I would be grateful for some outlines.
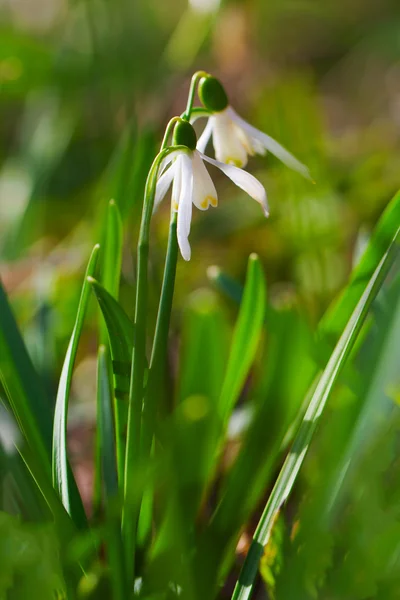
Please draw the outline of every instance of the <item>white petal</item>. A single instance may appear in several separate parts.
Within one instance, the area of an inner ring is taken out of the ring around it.
[[[178,209],[181,192],[182,184],[182,172],[183,160],[184,154],[180,154],[176,160],[174,167],[175,171],[174,174],[172,190],[171,201],[173,210],[177,211]]]
[[[207,210],[211,204],[214,208],[218,203],[216,190],[213,182],[198,151],[194,151],[192,160],[193,170],[193,202],[196,207],[201,210]]]
[[[158,177],[159,179],[170,163],[174,161],[177,157],[183,153],[185,153],[180,149],[169,152],[167,155],[161,162],[158,172]]]
[[[228,109],[230,118],[236,123],[252,138],[258,141],[264,148],[272,153],[288,167],[298,172],[306,178],[312,180],[308,168],[297,159],[279,143],[271,137],[249,124],[236,113],[230,106]]]
[[[157,181],[153,212],[156,211],[159,205],[165,196],[170,186],[173,179],[176,167],[176,163],[174,163],[165,171]]]
[[[251,140],[251,144],[253,148],[255,154],[258,154],[262,156],[266,156],[267,150],[263,144],[256,138],[252,137]]]
[[[263,209],[265,216],[269,216],[269,211],[266,192],[264,186],[251,174],[239,168],[232,165],[227,165],[204,155],[200,155],[204,160],[217,167],[233,181],[238,187],[242,189],[255,200],[260,203]]]
[[[210,117],[207,122],[207,124],[202,133],[198,139],[197,144],[197,146],[196,146],[199,151],[204,152],[206,148],[208,142],[211,136],[213,129],[213,124],[212,117]]]
[[[229,164],[233,164],[237,166],[244,167],[247,163],[247,151],[243,141],[237,133],[237,129],[231,119],[227,110],[213,116],[210,120],[213,119],[213,143],[217,160]]]
[[[187,155],[183,155],[180,157],[181,165],[181,170],[182,182],[178,204],[177,237],[179,246],[182,256],[186,261],[190,260],[191,252],[190,245],[188,239],[190,231],[192,212],[193,171],[192,168],[192,159]]]

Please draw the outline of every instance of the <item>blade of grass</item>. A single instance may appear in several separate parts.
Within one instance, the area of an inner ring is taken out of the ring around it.
[[[367,247],[361,259],[351,275],[349,284],[339,297],[327,311],[320,323],[318,331],[320,336],[335,341],[345,325],[380,261],[383,254],[388,247],[395,235],[400,221],[400,192],[398,192],[390,202],[380,218],[372,234]]]
[[[118,468],[119,481],[123,482],[128,408],[129,385],[130,381],[130,363],[133,347],[134,328],[133,324],[121,306],[101,284],[89,276],[88,281],[95,294],[104,318],[109,337],[114,377],[115,412]]]
[[[238,318],[235,328],[222,389],[218,404],[218,408],[223,428],[225,426],[240,392],[255,356],[263,325],[266,306],[266,286],[261,264],[259,258],[253,253],[249,259],[245,287]]]
[[[383,257],[374,272],[355,308],[338,342],[318,383],[295,439],[291,450],[284,463],[260,520],[232,597],[233,600],[244,600],[249,598],[258,569],[259,562],[269,538],[272,527],[280,509],[288,497],[293,487],[314,433],[329,396],[341,370],[344,366],[359,333],[373,301],[398,253],[398,229],[392,244]]]
[[[122,224],[119,210],[117,205],[113,199],[108,204],[104,219],[103,228],[101,260],[101,277],[104,288],[109,292],[111,296],[117,299],[119,294],[119,289],[122,258],[122,245],[123,241]],[[93,503],[93,511],[96,515],[101,509],[101,442],[98,427],[96,433],[95,468]],[[109,341],[108,328],[103,316],[100,316],[100,345],[108,346]],[[108,352],[105,359],[110,360],[110,355]],[[114,411],[117,412],[117,406],[114,406]]]
[[[125,562],[122,544],[120,510],[118,510],[119,491],[115,439],[112,384],[109,368],[110,363],[105,346],[100,346],[98,354],[97,395],[97,417],[101,454],[100,454],[106,521],[107,552],[109,561],[109,568],[114,600],[125,600],[128,596],[124,566]]]
[[[76,319],[61,373],[57,395],[54,419],[53,438],[53,451],[52,462],[53,484],[59,494],[65,508],[75,523],[79,526],[82,522],[82,503],[77,489],[71,485],[73,476],[68,464],[67,453],[67,426],[68,406],[73,370],[85,314],[89,298],[90,288],[87,277],[94,274],[97,262],[100,245],[96,245],[93,250],[88,264],[79,302]]]
[[[258,374],[250,393],[251,402],[254,412],[236,460],[226,476],[221,478],[219,500],[208,526],[201,535],[202,555],[206,554],[208,559],[206,571],[215,578],[211,586],[223,579],[232,566],[235,556],[235,551],[243,524],[247,522],[258,506],[274,476],[277,462],[291,440],[287,440],[287,433],[297,415],[301,418],[308,403],[301,400],[307,391],[315,371],[314,363],[310,359],[311,333],[306,324],[296,311],[285,309],[279,311],[269,307],[267,311],[266,324],[268,339],[266,351],[260,358]],[[303,411],[300,404],[305,406]]]
[[[102,264],[102,283],[104,287],[114,298],[118,299],[122,257],[122,223],[120,213],[117,205],[114,200],[110,200],[106,216],[106,222],[104,240],[104,248]]]
[[[41,461],[44,469],[49,471],[49,459],[51,451],[51,407],[48,401],[41,381],[33,365],[19,330],[3,287],[0,281],[0,346],[1,350],[0,373],[0,378],[5,390],[13,412],[22,432],[28,443],[36,452]]]

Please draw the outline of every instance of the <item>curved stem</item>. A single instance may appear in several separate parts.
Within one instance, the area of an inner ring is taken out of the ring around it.
[[[140,462],[150,451],[153,428],[154,403],[151,399],[145,413],[150,413],[150,418],[142,414],[144,394],[144,386],[146,331],[148,256],[149,250],[150,225],[156,191],[157,177],[162,160],[170,152],[178,150],[189,150],[185,147],[166,147],[173,128],[179,117],[173,117],[166,128],[160,152],[155,159],[150,170],[146,183],[141,224],[138,243],[134,349],[132,355],[131,377],[130,384],[124,483],[124,506],[122,527],[125,546],[126,566],[128,579],[132,584],[134,580],[137,528],[142,497],[142,493],[134,488],[138,478]],[[176,217],[173,213],[171,220],[168,248],[151,362],[152,374],[159,372],[165,363],[170,316],[172,304],[177,258]],[[207,74],[202,70],[193,75],[189,92],[186,110],[182,118],[189,121],[192,113],[194,97],[199,79]],[[141,454],[142,426],[142,417],[145,424],[143,428],[143,449],[147,454]],[[152,375],[150,380],[151,392],[157,378]],[[150,438],[150,447],[147,446]]]
[[[184,114],[183,112],[182,118],[189,121],[192,112],[194,97],[195,97],[196,89],[198,83],[201,78],[207,76],[207,73],[203,71],[198,71],[192,76],[191,83],[189,91],[187,104],[186,109]]]
[[[177,231],[177,215],[176,211],[171,211],[171,216],[166,259],[154,338],[147,385],[143,415],[142,456],[146,457],[150,453],[157,407],[155,402],[156,398],[160,396],[161,392],[167,354],[168,336],[174,289],[178,252]],[[199,79],[206,74],[200,71],[193,75],[191,85],[186,112],[181,115],[182,119],[190,121],[193,110],[192,106],[197,83]],[[179,118],[170,120],[167,130],[172,127]],[[164,140],[168,139],[167,131]]]
[[[203,107],[193,107],[190,114],[190,123],[194,123],[197,119],[211,116],[212,114],[210,111]],[[185,114],[183,112],[182,119]]]
[[[124,490],[123,532],[127,564],[126,565],[129,581],[133,582],[134,572],[134,558],[136,542],[136,534],[140,505],[140,500],[135,489],[140,459],[140,445],[143,393],[143,383],[146,360],[145,356],[146,336],[147,290],[147,269],[150,231],[150,225],[154,202],[158,172],[162,161],[169,153],[180,148],[178,147],[163,149],[156,157],[150,169],[145,188],[144,203],[138,244],[137,267],[137,276],[134,347],[132,355],[131,378],[130,384],[125,463]]]
[[[175,125],[180,119],[180,117],[173,117],[169,122],[166,128],[161,147],[160,151],[167,147],[169,137],[171,136],[173,128]]]

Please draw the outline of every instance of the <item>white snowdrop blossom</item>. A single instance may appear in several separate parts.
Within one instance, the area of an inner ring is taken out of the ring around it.
[[[154,203],[154,209],[156,209],[166,194],[172,182],[172,210],[177,211],[177,239],[182,256],[186,261],[190,260],[191,250],[188,239],[190,231],[193,203],[199,210],[207,210],[210,206],[216,207],[218,203],[217,191],[204,163],[206,161],[218,168],[251,197],[261,204],[265,215],[268,216],[268,206],[266,192],[262,184],[252,175],[233,165],[220,162],[211,158],[196,150],[187,150],[173,151],[165,158],[160,167]]]
[[[306,178],[312,180],[308,168],[297,159],[274,139],[251,125],[239,116],[231,107],[227,106],[223,111],[213,113],[209,118],[206,127],[198,140],[197,147],[199,151],[204,152],[208,142],[212,136],[216,159],[227,164],[233,164],[239,167],[246,167],[248,157],[256,154],[265,155],[268,150],[290,168],[298,172]]]

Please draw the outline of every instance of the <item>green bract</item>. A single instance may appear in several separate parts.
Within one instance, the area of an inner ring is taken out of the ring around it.
[[[176,125],[174,129],[173,140],[173,145],[182,145],[186,146],[191,150],[195,150],[197,142],[197,137],[195,132],[191,124],[187,121],[181,120]]]
[[[211,76],[206,76],[199,81],[198,92],[200,99],[206,108],[214,112],[220,112],[226,109],[228,105],[228,97],[222,85],[219,80]]]

